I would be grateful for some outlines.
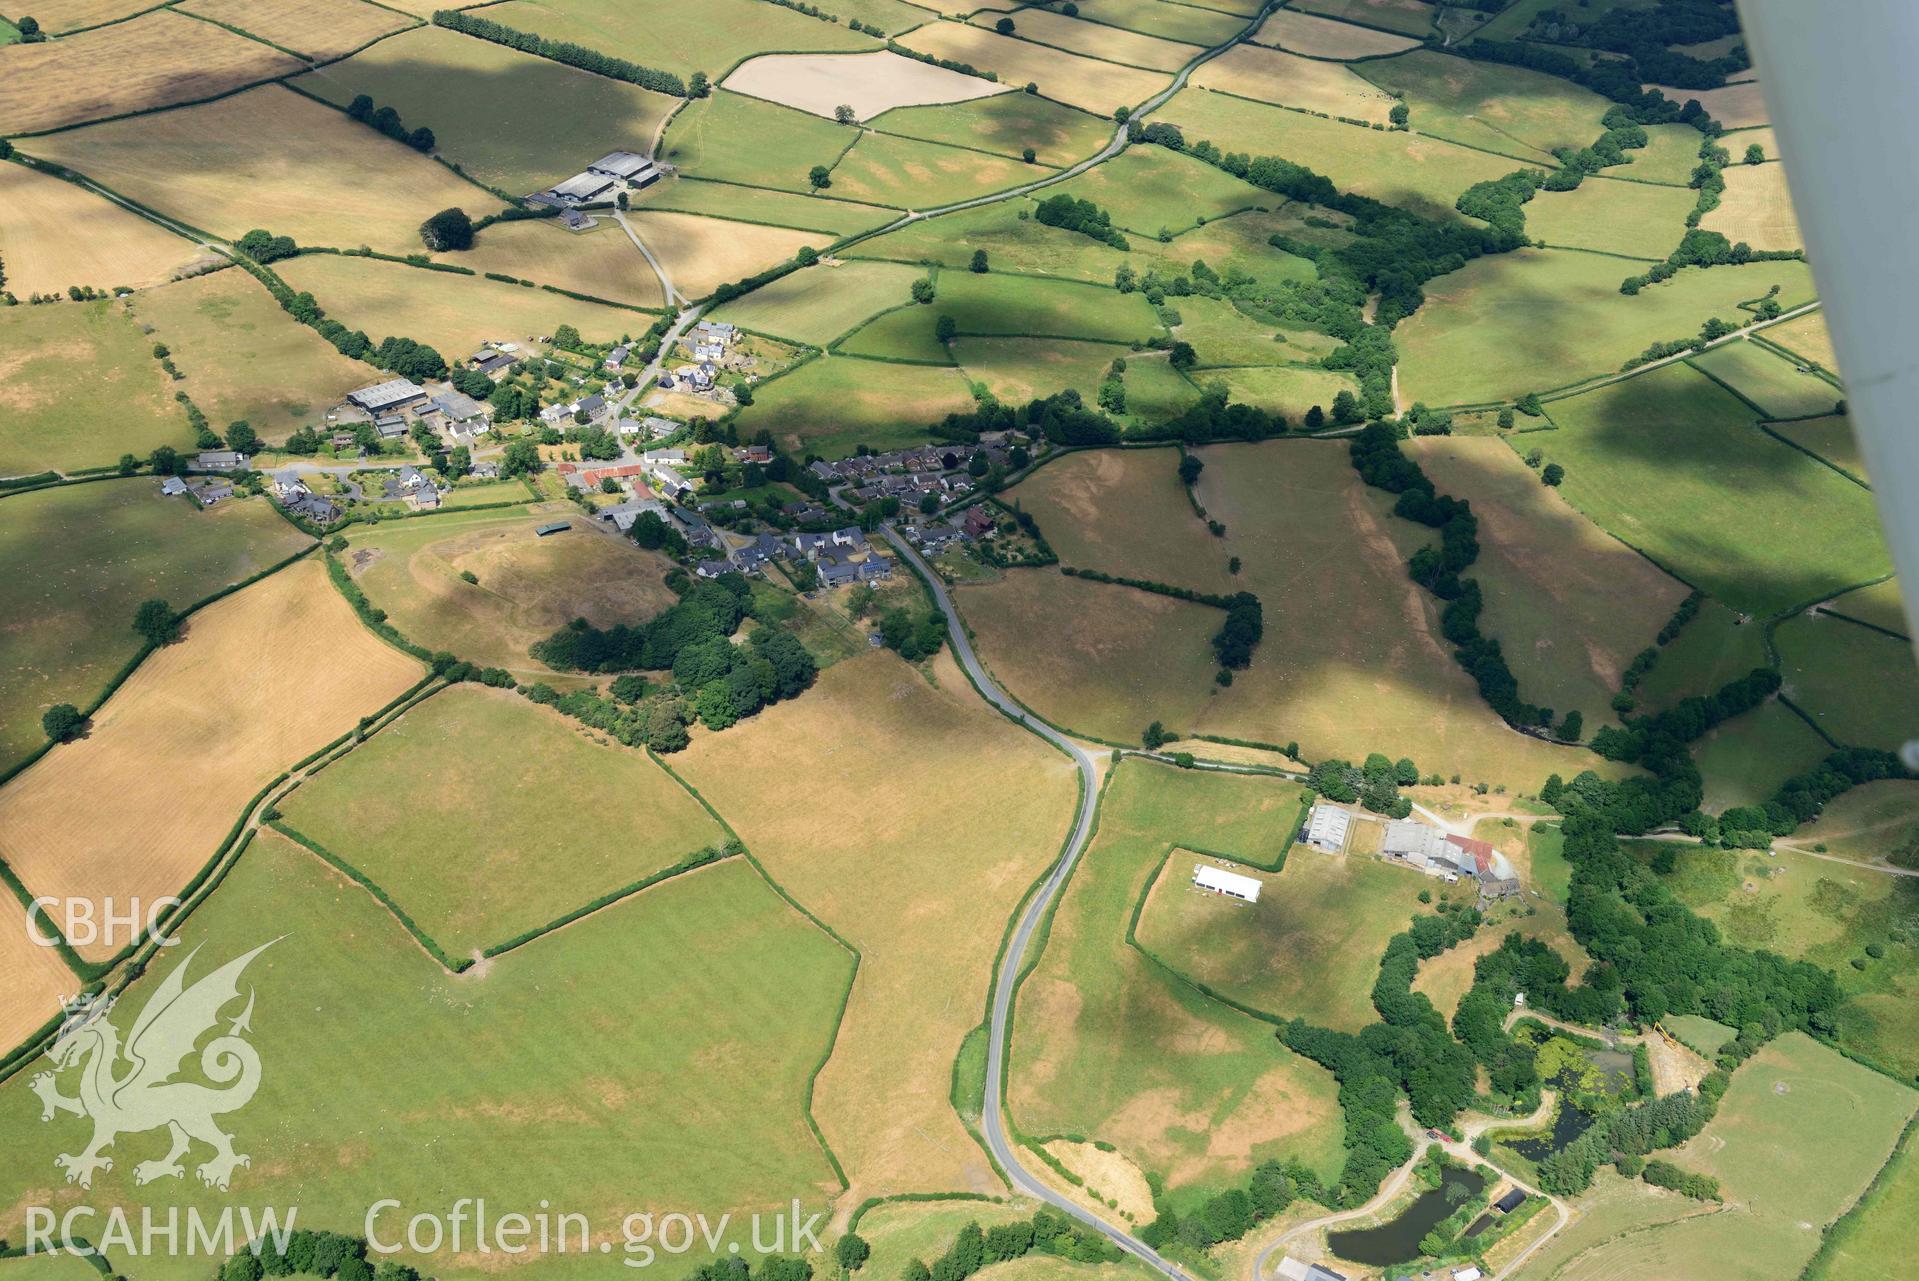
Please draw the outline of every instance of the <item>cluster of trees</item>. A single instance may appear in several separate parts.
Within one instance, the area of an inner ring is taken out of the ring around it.
[[[1725,1071],[1715,1071],[1702,1080],[1698,1093],[1677,1093],[1648,1100],[1597,1120],[1574,1141],[1543,1159],[1538,1166],[1540,1188],[1553,1195],[1572,1196],[1587,1190],[1599,1166],[1611,1161],[1617,1163],[1621,1173],[1644,1170],[1644,1154],[1679,1145],[1699,1133],[1715,1114],[1730,1077]]]
[[[398,336],[388,336],[372,353],[370,358],[378,367],[417,382],[441,378],[447,374],[447,363],[435,348],[412,339]]]
[[[1696,98],[1687,100],[1683,105],[1673,102],[1657,89],[1647,90],[1643,86],[1654,78],[1641,75],[1637,61],[1633,57],[1593,59],[1590,64],[1554,48],[1531,41],[1502,41],[1479,38],[1452,48],[1452,52],[1478,60],[1517,66],[1573,81],[1620,104],[1642,125],[1686,123],[1710,134],[1720,129]]]
[[[1624,279],[1619,288],[1622,295],[1635,295],[1646,286],[1669,279],[1685,266],[1709,267],[1723,265],[1740,265],[1757,261],[1786,260],[1803,260],[1803,250],[1755,250],[1746,242],[1731,242],[1721,233],[1695,227],[1686,232],[1680,243],[1665,260],[1652,266],[1645,272]]]
[[[991,398],[984,398],[970,411],[949,414],[930,430],[940,439],[977,441],[981,432],[1014,430],[1035,431],[1059,445],[1104,445],[1118,443],[1119,427],[1104,414],[1086,407],[1078,391],[1069,389],[1015,408]]]
[[[1123,251],[1130,249],[1127,239],[1113,228],[1109,214],[1090,200],[1077,199],[1064,193],[1041,200],[1033,215],[1036,221],[1048,226],[1058,227],[1079,233]]]
[[[419,233],[424,247],[435,252],[470,250],[474,242],[475,228],[471,218],[460,208],[452,207],[434,214],[421,224]]]
[[[688,1275],[687,1281],[812,1281],[813,1265],[803,1256],[770,1255],[762,1259],[757,1268],[751,1267],[746,1259],[736,1256],[724,1257],[703,1265]]]
[[[691,93],[678,76],[606,54],[574,43],[554,40],[459,11],[437,10],[431,17],[435,25],[578,68],[608,78],[636,84],[647,89],[677,97],[705,96]]]
[[[1593,737],[1591,749],[1605,758],[1630,763],[1638,762],[1664,740],[1688,744],[1725,721],[1759,706],[1780,688],[1781,676],[1775,669],[1761,667],[1726,684],[1712,694],[1691,696],[1652,716],[1628,719],[1623,728],[1604,726]]]
[[[1546,173],[1536,169],[1520,169],[1499,179],[1476,182],[1457,198],[1456,207],[1462,214],[1485,221],[1501,232],[1516,237],[1525,236],[1525,214],[1523,208],[1546,182]]]
[[[1762,805],[1737,806],[1715,816],[1695,812],[1682,817],[1681,828],[1705,842],[1715,842],[1726,848],[1767,849],[1774,838],[1791,835],[1801,824],[1815,818],[1834,797],[1866,782],[1910,777],[1897,755],[1879,749],[1855,747],[1838,749],[1813,768],[1789,779]],[[1903,850],[1892,853],[1890,860],[1904,867],[1914,863],[1913,851]]]
[[[1255,1168],[1245,1188],[1229,1188],[1210,1197],[1190,1214],[1179,1215],[1159,1197],[1155,1201],[1157,1217],[1140,1231],[1140,1240],[1156,1250],[1176,1242],[1201,1250],[1242,1237],[1254,1227],[1282,1213],[1298,1196],[1316,1199],[1323,1195],[1316,1176],[1302,1164],[1267,1160]]]
[[[1121,1250],[1064,1216],[1041,1210],[1029,1220],[1018,1220],[983,1230],[977,1222],[968,1223],[930,1267],[918,1258],[910,1259],[903,1271],[904,1281],[965,1281],[984,1267],[1038,1253],[1086,1263],[1116,1262],[1123,1257]]]
[[[1314,765],[1305,780],[1307,786],[1326,799],[1339,803],[1361,802],[1368,810],[1395,818],[1405,818],[1411,811],[1411,802],[1400,795],[1399,787],[1417,784],[1420,777],[1415,763],[1409,758],[1401,758],[1396,762],[1379,753],[1371,753],[1361,767],[1339,758],[1327,758]]]
[[[1695,1200],[1718,1200],[1721,1186],[1715,1177],[1701,1173],[1690,1173],[1667,1161],[1654,1159],[1646,1162],[1642,1171],[1642,1180],[1651,1185],[1677,1191]]]
[[[362,1239],[324,1231],[293,1229],[284,1236],[284,1248],[275,1247],[275,1237],[256,1240],[221,1264],[218,1281],[262,1281],[262,1277],[310,1276],[351,1281],[420,1281],[420,1274],[411,1266],[392,1258],[381,1261],[377,1269],[366,1260],[367,1245]]]
[[[1253,652],[1263,637],[1263,608],[1258,597],[1252,593],[1241,591],[1227,598],[1226,617],[1219,631],[1211,639],[1220,667],[1225,670],[1242,670],[1249,666]]]
[[[930,65],[936,66],[965,75],[973,76],[997,83],[998,79],[997,72],[981,69],[962,61],[939,57],[908,47],[888,37],[885,48],[894,53]]]
[[[408,131],[396,109],[389,106],[376,107],[373,99],[368,94],[359,94],[353,98],[346,110],[349,117],[378,131],[390,138],[423,153],[430,153],[436,147],[436,139],[432,129],[422,126]]]
[[[598,629],[578,619],[532,647],[532,656],[553,668],[599,673],[672,669],[682,649],[700,642],[731,637],[746,616],[750,592],[744,576],[732,572],[712,581],[687,585],[682,574],[674,580],[682,588],[679,601],[649,622]]]
[[[1735,46],[1729,53],[1710,60],[1697,58],[1672,47],[1699,44],[1741,33],[1736,10],[1713,0],[1662,0],[1656,7],[1630,12],[1606,11],[1588,24],[1554,10],[1545,10],[1534,19],[1530,33],[1547,42],[1587,47],[1624,55],[1635,63],[1642,81],[1695,90],[1714,89],[1751,65],[1744,45]]]
[[[286,236],[276,236],[264,229],[254,229],[249,231],[236,242],[236,248],[259,263],[265,264],[294,256],[300,251],[292,237]]]

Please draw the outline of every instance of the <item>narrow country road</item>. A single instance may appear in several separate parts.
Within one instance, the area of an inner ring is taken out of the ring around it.
[[[624,210],[617,209],[613,212],[615,219],[633,244],[645,258],[661,283],[666,306],[672,307],[677,297],[683,304],[691,301],[678,291],[664,265],[652,254],[628,219]]]

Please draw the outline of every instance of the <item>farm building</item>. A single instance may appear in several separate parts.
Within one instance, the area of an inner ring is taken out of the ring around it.
[[[1326,852],[1337,853],[1344,849],[1350,830],[1352,815],[1349,810],[1322,802],[1313,806],[1304,833],[1305,842]]]
[[[409,379],[393,379],[356,390],[348,394],[347,401],[376,418],[376,426],[380,417],[419,403],[428,399],[427,391]]]
[[[188,492],[186,483],[177,476],[168,476],[161,481],[160,491],[162,495],[171,497],[183,495]]]
[[[623,182],[635,188],[641,188],[649,185],[662,175],[651,158],[627,151],[617,151],[606,155],[587,166],[587,172],[593,174]]]
[[[572,529],[570,522],[561,521],[548,523],[537,527],[534,532],[539,537],[545,537]]]
[[[1398,819],[1387,822],[1381,851],[1388,857],[1400,859],[1423,868],[1442,865],[1446,871],[1451,869],[1454,859],[1444,833],[1440,829],[1414,819]]]
[[[431,398],[430,403],[433,409],[444,415],[449,421],[454,423],[467,422],[483,417],[485,412],[484,407],[477,401],[457,391],[452,391]]]
[[[232,497],[235,491],[231,483],[223,480],[209,480],[189,489],[193,497],[203,508],[210,507],[223,500]]]
[[[1275,1272],[1285,1281],[1347,1281],[1344,1276],[1320,1264],[1306,1262],[1287,1256],[1277,1265]]]
[[[509,352],[488,348],[475,353],[468,362],[473,369],[490,376],[510,369],[516,362],[516,357]]]
[[[545,193],[549,198],[564,205],[579,206],[605,198],[615,185],[613,179],[589,172],[582,172],[551,188]]]
[[[1195,866],[1193,882],[1198,887],[1221,895],[1250,903],[1257,902],[1262,884],[1253,878],[1208,865],[1201,864]]]
[[[1525,1202],[1527,1195],[1524,1190],[1514,1186],[1492,1204],[1492,1208],[1502,1214],[1510,1213]]]
[[[194,465],[196,470],[212,472],[229,472],[246,470],[249,462],[247,455],[234,451],[206,451],[197,455]]]

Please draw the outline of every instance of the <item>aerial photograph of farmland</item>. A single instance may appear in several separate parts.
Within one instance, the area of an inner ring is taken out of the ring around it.
[[[1901,583],[1919,572],[1912,178],[1893,124],[1919,116],[1919,23],[1902,0],[36,0],[0,3],[0,1281],[1919,1281],[1919,665]]]

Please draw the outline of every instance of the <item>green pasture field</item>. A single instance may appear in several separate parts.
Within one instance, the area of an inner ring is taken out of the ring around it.
[[[1009,337],[964,337],[955,341],[954,354],[963,375],[972,383],[982,383],[1001,402],[1019,405],[1072,388],[1090,405],[1114,358],[1128,356],[1127,348],[1109,343],[1066,339]]]
[[[1538,439],[1547,457],[1567,470],[1561,493],[1596,522],[1735,609],[1763,616],[1820,599],[1844,587],[1888,573],[1891,568],[1868,493],[1823,465],[1755,429],[1748,407],[1695,370],[1676,364],[1550,406],[1559,431]]]
[[[1530,162],[1552,164],[1554,148],[1587,146],[1603,131],[1602,118],[1611,104],[1606,99],[1567,80],[1518,67],[1482,62],[1429,50],[1417,50],[1391,58],[1358,63],[1354,69],[1367,80],[1402,96],[1409,108],[1412,130]]]
[[[1454,206],[1459,194],[1476,182],[1500,178],[1517,167],[1512,160],[1432,138],[1359,127],[1190,86],[1175,96],[1155,116],[1181,126],[1189,143],[1208,138],[1224,150],[1248,150],[1255,155],[1279,155],[1325,175],[1340,188],[1436,218],[1458,218]]]
[[[485,17],[509,27],[627,57],[686,78],[703,71],[715,85],[744,59],[762,52],[857,52],[877,48],[875,38],[792,11],[744,0],[719,0],[696,9],[656,5],[638,6],[618,0],[513,0],[488,7]]]
[[[877,26],[889,35],[897,35],[924,24],[931,19],[927,10],[904,0],[835,0],[833,12],[844,20],[860,20],[871,26]]]
[[[911,283],[926,273],[905,265],[869,261],[853,261],[841,266],[817,266],[796,271],[716,309],[714,319],[813,346],[825,346],[880,312],[910,302]]]
[[[1773,636],[1780,653],[1785,692],[1832,738],[1841,743],[1896,751],[1911,737],[1919,712],[1919,678],[1910,643],[1844,620],[1809,614],[1794,617],[1777,628]]]
[[[846,236],[856,234],[890,222],[899,216],[898,211],[817,196],[805,196],[760,188],[681,177],[663,180],[633,196],[633,208],[706,214]]]
[[[396,109],[408,124],[432,127],[441,153],[476,178],[519,196],[559,183],[607,151],[624,149],[650,155],[661,123],[679,103],[671,97],[437,27],[424,27],[384,40],[346,60],[328,64],[291,83],[344,108],[360,92]]]
[[[906,209],[935,207],[1017,186],[1050,173],[1005,156],[875,132],[867,131],[833,170],[831,191],[842,198]]]
[[[1112,122],[1039,96],[1021,93],[1004,93],[960,103],[895,108],[866,122],[870,129],[926,141],[979,149],[1018,159],[1027,147],[1035,149],[1037,165],[1063,167],[1097,153],[1116,129]],[[1039,172],[1030,169],[1025,171],[1034,178]]]
[[[1325,233],[1306,226],[1303,219],[1321,212],[1311,205],[1284,202],[1270,211],[1253,210],[1214,219],[1179,234],[1168,244],[1142,238],[1133,243],[1133,257],[1157,257],[1161,274],[1172,276],[1188,274],[1195,260],[1202,260],[1222,276],[1233,270],[1242,271],[1269,289],[1285,281],[1310,281],[1318,277],[1314,262],[1272,246],[1270,236],[1280,233],[1311,238]],[[1148,264],[1134,262],[1135,269],[1142,272]]]
[[[857,1231],[873,1251],[863,1267],[873,1268],[875,1277],[900,1276],[911,1260],[926,1262],[942,1256],[961,1230],[970,1222],[985,1228],[1029,1217],[1031,1212],[1004,1200],[955,1200],[949,1201],[905,1201],[880,1204],[861,1217]]]
[[[1739,341],[1722,345],[1692,358],[1690,363],[1726,384],[1745,399],[1757,405],[1766,417],[1777,419],[1832,415],[1845,397],[1841,389],[1817,375],[1799,372],[1790,361],[1752,341]]]
[[[1422,0],[1296,0],[1292,7],[1301,11],[1394,31],[1419,38],[1427,36],[1433,29],[1434,6]]]
[[[1660,648],[1660,656],[1651,672],[1640,683],[1637,693],[1637,712],[1656,712],[1688,696],[1708,694],[1760,666],[1768,665],[1763,626],[1757,620],[1745,619],[1717,601],[1708,599],[1672,643]]]
[[[804,1115],[809,1079],[831,1043],[855,961],[740,859],[694,872],[583,919],[559,934],[456,978],[427,956],[371,896],[277,834],[263,833],[186,927],[184,942],[133,988],[115,1020],[125,1031],[157,978],[201,948],[193,976],[279,937],[245,974],[257,996],[249,1038],[264,1066],[241,1140],[252,1166],[236,1172],[230,1193],[204,1187],[193,1175],[136,1188],[136,1159],[165,1153],[165,1135],[122,1136],[111,1173],[97,1174],[89,1202],[98,1208],[191,1205],[213,1220],[240,1195],[253,1205],[300,1206],[300,1224],[357,1231],[377,1198],[441,1206],[449,1169],[466,1173],[465,1194],[534,1212],[540,1199],[574,1208],[619,1248],[617,1224],[631,1210],[697,1203],[720,1210],[783,1209],[795,1194],[816,1207],[840,1187]],[[46,1126],[24,1073],[0,1087],[0,1131],[12,1153],[78,1151],[87,1132],[82,1120]],[[6,1205],[23,1208],[47,1179],[41,1155],[0,1171]],[[409,1261],[446,1279],[492,1275],[476,1256],[447,1251]],[[163,1281],[205,1277],[206,1258],[139,1258],[136,1271]],[[578,1250],[548,1258],[543,1270],[565,1278],[604,1274],[605,1257]],[[8,1211],[7,1235],[18,1240],[19,1209]],[[406,1125],[408,1142],[389,1141],[394,1125]],[[116,1272],[135,1266],[112,1254]]]
[[[1721,1048],[1737,1036],[1737,1029],[1699,1015],[1669,1015],[1662,1021],[1665,1028],[1684,1044],[1703,1056],[1710,1058],[1716,1055]]]
[[[431,698],[297,790],[282,807],[286,823],[374,881],[450,958],[462,959],[546,925],[598,898],[645,880],[699,850],[724,844],[725,833],[688,793],[640,750],[597,743],[572,721],[510,692],[460,685]],[[383,783],[400,778],[431,778],[432,787],[395,789]]]
[[[1689,183],[1691,173],[1699,162],[1698,152],[1704,137],[1698,130],[1687,124],[1667,124],[1646,127],[1648,142],[1646,147],[1628,151],[1629,166],[1611,168],[1608,172],[1618,177],[1683,186]]]
[[[1110,214],[1113,224],[1133,236],[1151,238],[1166,230],[1179,233],[1199,223],[1255,207],[1272,207],[1279,198],[1200,161],[1160,147],[1141,146],[1129,150],[1075,178],[1039,193],[1043,200],[1062,193],[1094,203]]]
[[[1195,370],[1192,377],[1203,386],[1216,381],[1225,383],[1233,401],[1252,405],[1284,416],[1296,427],[1308,412],[1315,404],[1328,412],[1341,389],[1359,393],[1359,383],[1349,374],[1309,367],[1272,366]]]
[[[840,356],[818,359],[758,389],[753,405],[741,411],[739,425],[748,435],[769,429],[784,449],[797,454],[816,453],[828,459],[848,456],[862,443],[883,450],[927,443],[926,428],[951,413],[969,411],[974,403],[964,379],[954,369],[891,364]]]
[[[1819,817],[1790,838],[1795,846],[1823,845],[1828,853],[1858,862],[1878,864],[1903,848],[1919,848],[1919,783],[1909,780],[1882,780],[1856,787],[1830,802]]]
[[[940,313],[935,307],[908,305],[881,315],[858,330],[834,350],[847,355],[950,366],[955,363],[952,352],[937,339],[936,328]]]
[[[1138,356],[1128,358],[1128,366],[1123,378],[1127,399],[1127,413],[1137,421],[1152,424],[1166,420],[1182,412],[1198,399],[1199,393],[1195,386],[1166,360]]]
[[[1849,592],[1825,603],[1824,609],[1877,626],[1902,635],[1908,635],[1911,629],[1903,606],[1898,580],[1894,578]]]
[[[1536,884],[1554,903],[1563,907],[1568,899],[1572,868],[1563,855],[1564,836],[1561,827],[1535,823],[1528,829],[1526,841],[1529,861]]]
[[[1338,1163],[1340,1123],[1331,1075],[1277,1046],[1270,1026],[1209,999],[1166,973],[1126,942],[1129,920],[1169,846],[1187,844],[1253,858],[1249,843],[1270,850],[1275,827],[1289,832],[1297,813],[1295,784],[1262,779],[1181,773],[1168,766],[1129,760],[1119,764],[1103,796],[1097,835],[1051,918],[1043,950],[1018,993],[1008,1081],[1008,1107],[1021,1131],[1036,1135],[1067,1133],[1110,1142],[1144,1170],[1163,1177],[1176,1204],[1183,1205],[1222,1183],[1242,1180],[1252,1164],[1269,1157],[1298,1157],[1325,1173]]]
[[[1788,306],[1810,299],[1814,287],[1806,264],[1791,261],[1681,270],[1674,278],[1629,297],[1619,293],[1619,282],[1640,270],[1637,264],[1601,255],[1566,251],[1525,249],[1475,260],[1459,271],[1427,282],[1425,306],[1395,330],[1402,396],[1434,405],[1475,404],[1511,399],[1616,372],[1656,341],[1690,340],[1709,317],[1740,325],[1750,319],[1736,304],[1765,295],[1774,284],[1782,286],[1781,303]]]
[[[0,476],[17,476],[111,464],[127,452],[143,458],[161,444],[189,451],[194,440],[181,407],[172,400],[174,388],[150,352],[152,340],[144,337],[119,302],[98,301],[0,309]]]
[[[808,175],[814,165],[833,166],[854,139],[854,130],[812,114],[717,88],[708,98],[690,102],[673,117],[662,140],[659,159],[673,163],[685,176],[775,188],[805,194],[812,191]],[[833,30],[829,25],[789,15],[823,30]]]
[[[953,316],[960,335],[1020,335],[1093,339],[1119,343],[1141,342],[1164,332],[1143,293],[1121,294],[1110,288],[1068,281],[994,273],[977,274],[966,271],[945,271],[939,275],[935,300],[924,309]]]
[[[1421,873],[1364,856],[1330,856],[1298,846],[1279,875],[1248,872],[1264,885],[1257,903],[1245,904],[1202,890],[1192,883],[1195,865],[1217,863],[1176,848],[1147,892],[1137,931],[1140,945],[1178,972],[1275,1019],[1302,1017],[1315,1024],[1355,1033],[1378,1019],[1370,1000],[1378,962],[1390,937],[1404,929],[1420,907],[1418,894],[1433,884]]]
[[[1659,186],[1594,176],[1569,193],[1539,192],[1525,207],[1527,235],[1547,246],[1591,250],[1657,261],[1666,258],[1686,231],[1685,220],[1697,197],[1687,188]],[[1631,264],[1621,264],[1623,276],[1632,272]]]
[[[19,29],[3,18],[0,18],[0,46],[14,43],[18,41],[20,37]]]
[[[101,1274],[88,1257],[61,1250],[53,1254],[37,1253],[32,1256],[12,1256],[0,1258],[0,1281],[101,1281]],[[8,44],[4,31],[0,31],[0,45]],[[8,25],[0,20],[0,28]]]
[[[1110,286],[1119,267],[1129,265],[1139,272],[1150,264],[1142,262],[1139,241],[1129,254],[1072,231],[1017,217],[1019,211],[1031,213],[1032,204],[1021,198],[917,221],[858,244],[850,252],[853,256],[942,265],[955,271],[967,269],[976,250],[985,250],[992,270],[1043,275]]]
[[[1774,700],[1717,727],[1693,744],[1693,755],[1703,777],[1705,795],[1700,808],[1717,814],[1735,806],[1764,805],[1786,780],[1818,765],[1832,751],[1831,746],[1787,706]]]
[[[180,610],[293,554],[309,541],[262,500],[226,501],[202,512],[187,498],[161,498],[156,480],[137,478],[54,488],[7,498],[0,510],[0,561],[17,569],[0,577],[0,616],[12,621],[0,630],[0,769],[11,765],[44,742],[39,716],[53,702],[90,705],[115,673],[140,650],[131,622],[140,602],[159,597]]]
[[[1159,37],[1209,47],[1219,44],[1232,37],[1246,26],[1245,16],[1170,0],[1080,0],[1078,18]]]
[[[1770,424],[1771,430],[1817,455],[1862,483],[1869,483],[1870,478],[1857,437],[1847,416],[1829,415],[1800,421]]]
[[[1911,1226],[1919,1214],[1919,1158],[1914,1155],[1913,1131],[1909,1128],[1903,1135],[1899,1149],[1880,1172],[1871,1188],[1829,1231],[1820,1255],[1804,1275],[1810,1281],[1901,1281],[1911,1259]]]
[[[1168,300],[1181,316],[1181,324],[1172,332],[1175,338],[1192,344],[1198,359],[1195,376],[1204,381],[1209,375],[1202,372],[1216,366],[1241,366],[1315,362],[1338,345],[1336,340],[1308,329],[1282,332],[1278,324],[1253,317],[1238,309],[1231,301],[1195,295]]]

